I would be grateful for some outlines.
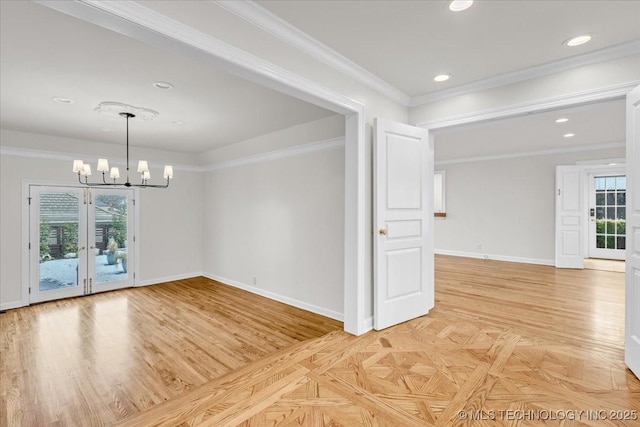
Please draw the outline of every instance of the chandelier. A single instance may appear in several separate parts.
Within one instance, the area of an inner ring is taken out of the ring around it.
[[[90,164],[82,162],[84,160],[74,160],[73,165],[73,172],[78,174],[78,179],[80,184],[91,187],[98,186],[119,186],[130,187],[153,188],[167,188],[173,176],[173,167],[170,165],[164,165],[164,179],[166,179],[166,184],[162,185],[154,185],[147,183],[150,179],[150,174],[147,161],[143,160],[139,160],[137,171],[141,177],[141,184],[131,184],[129,174],[130,170],[129,165],[129,119],[136,117],[135,114],[128,112],[119,112],[120,116],[126,118],[126,182],[116,182],[120,177],[119,167],[109,167],[108,159],[98,159],[96,170],[102,173],[102,183],[98,182],[89,182],[88,178],[92,173]],[[107,182],[107,173],[109,173],[109,181],[113,180],[113,182]]]

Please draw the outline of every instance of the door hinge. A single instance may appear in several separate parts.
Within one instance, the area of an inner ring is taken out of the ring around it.
[[[29,294],[31,294],[31,287],[29,287]]]
[[[132,199],[133,206],[135,206],[136,202],[136,200],[134,199]]]
[[[28,204],[31,205],[31,203],[32,197],[28,197],[27,200],[28,198]]]
[[[136,238],[134,235],[133,237],[133,241],[135,244],[136,240]]]
[[[31,244],[29,241],[28,245],[28,249],[31,250]]]

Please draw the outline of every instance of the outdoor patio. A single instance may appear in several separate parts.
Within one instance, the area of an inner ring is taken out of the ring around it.
[[[78,259],[75,258],[44,261],[40,263],[40,278],[39,287],[40,291],[53,290],[77,285],[77,273]],[[99,283],[125,279],[128,275],[124,271],[120,261],[112,265],[107,264],[107,255],[95,255],[96,269],[96,282]]]

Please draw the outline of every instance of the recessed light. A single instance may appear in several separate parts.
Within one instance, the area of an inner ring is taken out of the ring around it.
[[[607,163],[608,166],[615,166],[618,164],[616,163]]]
[[[451,76],[448,74],[441,74],[437,75],[432,79],[436,82],[443,82],[449,80]]]
[[[590,41],[592,37],[590,35],[584,34],[586,35],[582,35],[574,37],[565,41],[564,43],[566,46],[573,47],[581,45],[586,43]]]
[[[102,128],[102,131],[105,132],[111,132],[111,129],[109,128]]]
[[[452,0],[449,5],[449,10],[455,12],[463,11],[467,9],[472,6],[473,2],[473,0]]]
[[[60,97],[52,97],[52,101],[65,104],[70,104],[74,103],[74,101],[68,98]]]
[[[557,123],[563,123],[568,121],[570,119],[566,118],[559,118],[554,121]]]
[[[177,125],[182,125],[185,123],[181,120],[175,120],[177,121],[173,121],[170,123]]]
[[[575,134],[573,133],[566,133],[568,134],[564,134],[563,137],[566,138],[570,138],[575,136]]]
[[[153,83],[153,86],[159,89],[164,90],[169,90],[173,88],[174,87],[173,84],[167,82],[161,81],[157,81]]]

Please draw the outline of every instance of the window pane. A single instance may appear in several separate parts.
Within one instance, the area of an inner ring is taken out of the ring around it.
[[[615,249],[615,242],[616,244],[615,238],[616,240],[615,236],[607,236],[606,239],[606,245],[607,249]]]
[[[614,221],[607,221],[606,230],[606,234],[615,234],[616,228],[616,222]]]
[[[596,210],[596,219],[604,219],[604,215],[605,209],[604,207],[597,207]]]
[[[626,190],[626,177],[624,176],[619,176],[621,177],[616,177],[616,188],[619,190]]]
[[[617,204],[620,205],[626,205],[626,193],[624,192],[618,192],[617,195]]]
[[[603,192],[600,192],[596,193],[596,204],[597,206],[601,206],[605,205],[605,195]]]
[[[606,198],[607,202],[606,204],[610,206],[614,206],[616,203],[615,192],[607,192],[606,194]]]
[[[614,219],[616,218],[615,213],[615,207],[607,207],[606,209],[607,215],[607,219]]]
[[[604,178],[600,177],[596,177],[595,180],[595,186],[596,190],[604,190],[605,188],[605,182]]]
[[[605,236],[603,235],[597,235],[596,238],[596,247],[599,248],[605,248]]]
[[[618,236],[617,239],[617,249],[621,250],[626,249],[626,241],[624,236]]]
[[[626,208],[624,207],[618,207],[617,210],[617,219],[626,219]]]
[[[616,177],[608,177],[606,178],[605,179],[605,185],[607,190],[615,190],[616,186]]]
[[[622,220],[618,220],[617,223],[617,234],[620,235],[624,235],[626,232],[626,221]]]
[[[605,220],[603,220],[599,219],[601,220],[596,220],[596,233],[600,234],[604,234],[606,229],[606,224]]]

